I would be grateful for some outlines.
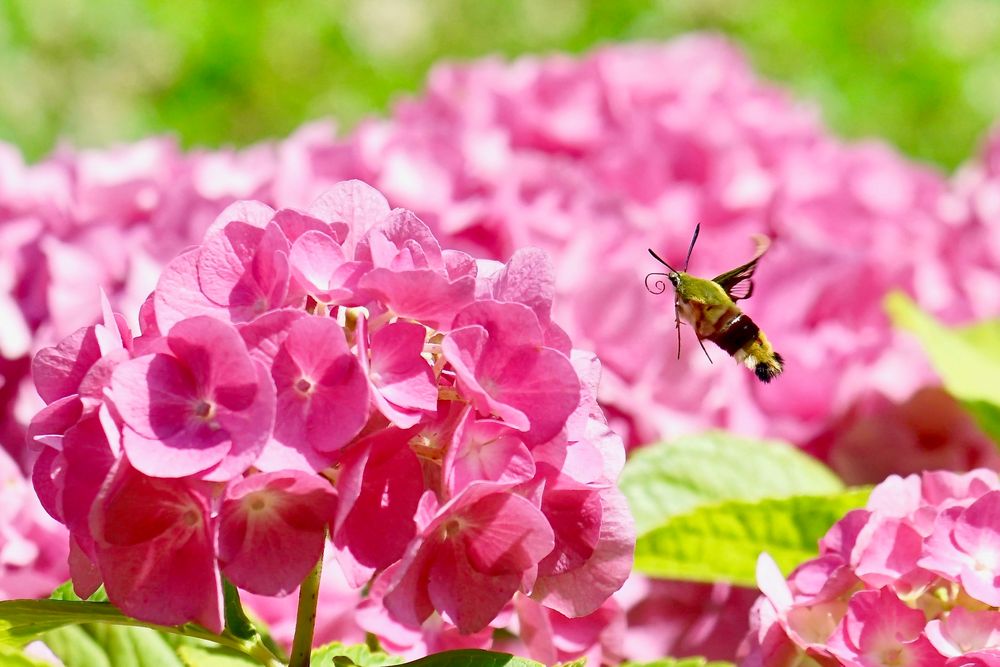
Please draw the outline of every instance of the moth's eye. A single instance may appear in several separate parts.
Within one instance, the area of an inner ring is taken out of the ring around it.
[[[679,285],[680,278],[678,273],[669,273],[668,278],[675,287]]]

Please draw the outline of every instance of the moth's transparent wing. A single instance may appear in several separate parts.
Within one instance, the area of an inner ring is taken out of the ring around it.
[[[715,277],[713,281],[720,285],[730,298],[734,301],[749,298],[753,292],[753,284],[752,277],[760,259],[766,252],[770,245],[770,241],[767,237],[758,234],[753,237],[756,244],[756,252],[754,257],[748,262],[732,270]]]

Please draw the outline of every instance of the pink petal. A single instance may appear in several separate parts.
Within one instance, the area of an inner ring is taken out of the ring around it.
[[[328,482],[322,478],[298,472],[281,471],[254,475],[231,485],[227,490],[220,513],[219,538],[219,561],[225,576],[238,586],[250,592],[265,595],[286,595],[297,587],[323,554],[327,523],[333,518],[336,496]]]
[[[215,633],[223,629],[221,584],[215,562],[214,545],[215,527],[209,517],[209,498],[185,481],[156,479],[145,476],[120,463],[111,483],[102,488],[91,514],[91,529],[97,545],[98,562],[110,601],[128,615],[150,622],[166,625],[178,625],[192,621],[198,622]]]

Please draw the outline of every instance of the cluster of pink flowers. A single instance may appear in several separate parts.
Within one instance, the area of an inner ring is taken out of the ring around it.
[[[629,574],[634,536],[626,505],[614,482],[624,462],[624,446],[608,427],[595,397],[600,369],[595,356],[574,349],[565,333],[552,321],[552,268],[540,250],[519,250],[505,265],[443,248],[413,212],[390,208],[380,193],[355,180],[337,185],[305,211],[271,208],[254,200],[232,204],[209,227],[202,243],[170,261],[139,311],[139,336],[105,303],[103,319],[38,352],[32,364],[35,384],[46,406],[29,424],[30,439],[42,446],[32,480],[46,510],[69,528],[71,576],[81,597],[104,584],[111,601],[134,617],[169,625],[194,620],[217,632],[222,626],[220,573],[242,589],[260,595],[288,595],[322,556],[328,533],[348,584],[370,587],[358,619],[390,644],[399,636],[415,644],[431,622],[436,634],[460,633],[476,643],[489,642],[492,623],[518,594],[540,609],[579,618],[597,611]]]
[[[902,478],[894,475],[875,488],[865,508],[848,513],[820,541],[820,556],[796,568],[786,581],[770,558],[763,555],[758,567],[758,581],[764,596],[755,605],[741,665],[776,667],[810,664],[838,664],[850,666],[909,665],[924,667],[994,667],[1000,663],[1000,479],[996,472],[980,469],[967,473],[932,472]]]

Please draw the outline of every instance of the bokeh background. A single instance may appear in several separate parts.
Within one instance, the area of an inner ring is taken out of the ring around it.
[[[176,134],[185,146],[243,145],[263,138],[284,136],[309,118],[334,117],[345,130],[366,115],[384,113],[396,97],[419,89],[429,66],[437,60],[556,51],[578,52],[607,41],[667,38],[690,30],[720,31],[742,43],[758,72],[790,87],[799,96],[816,101],[832,130],[847,138],[878,136],[893,143],[905,154],[950,169],[970,155],[992,120],[1000,115],[1000,3],[993,0],[847,0],[819,3],[791,0],[579,0],[482,2],[478,0],[304,0],[296,3],[132,0],[0,0],[0,139],[19,145],[30,159],[39,159],[63,139],[77,146],[99,146],[165,132]]]

